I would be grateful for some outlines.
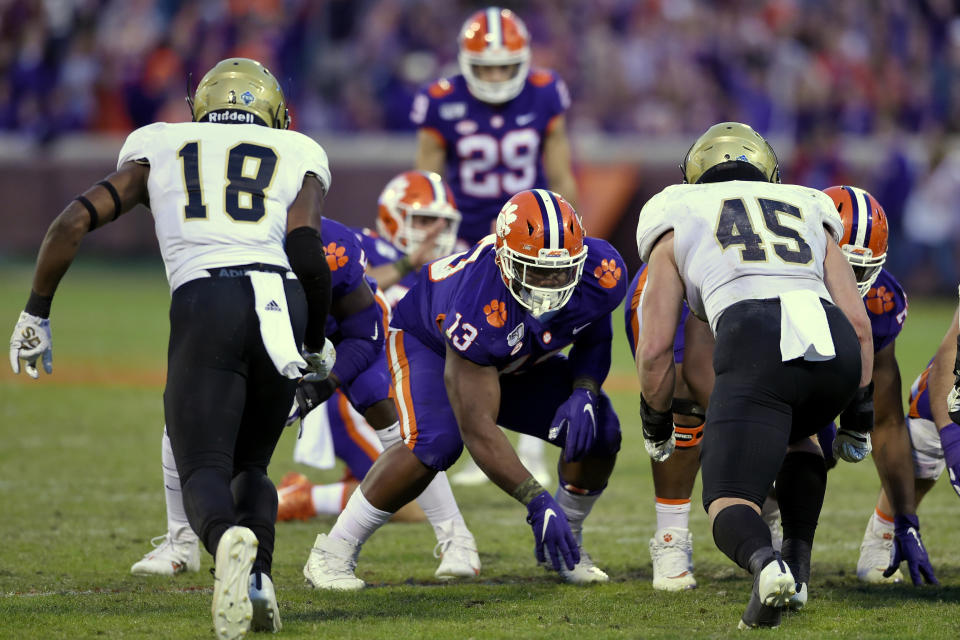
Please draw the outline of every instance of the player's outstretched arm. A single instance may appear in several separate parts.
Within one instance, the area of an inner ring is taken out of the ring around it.
[[[647,283],[644,288],[642,305],[643,323],[637,350],[636,361],[641,390],[641,416],[645,446],[650,457],[659,463],[666,460],[673,451],[675,440],[671,406],[676,374],[673,356],[674,337],[680,320],[683,298],[683,285],[673,255],[673,234],[671,230],[658,240],[650,254]]]
[[[477,464],[492,481],[527,507],[528,521],[533,528],[536,558],[543,563],[549,557],[555,569],[560,571],[562,562],[571,571],[579,560],[579,548],[567,521],[564,511],[523,465],[506,437],[496,425],[500,402],[499,375],[495,367],[478,365],[455,354],[448,347],[445,362],[444,381],[448,397],[457,420],[464,443]]]
[[[149,166],[128,161],[116,171],[88,189],[69,204],[50,225],[40,248],[29,299],[16,324],[10,343],[10,363],[14,373],[19,373],[21,359],[29,376],[36,379],[40,376],[36,364],[39,358],[46,373],[52,373],[52,342],[49,317],[53,297],[59,283],[73,261],[84,236],[91,231],[111,222],[138,204],[148,203],[147,186]]]
[[[551,123],[551,127],[544,140],[543,147],[543,161],[544,169],[550,189],[564,197],[573,207],[577,209],[578,191],[572,169],[571,150],[566,130],[565,120],[564,116],[557,116]]]
[[[960,497],[960,372],[960,327],[958,323],[959,313],[955,312],[950,327],[946,333],[934,358],[928,383],[931,409],[935,423],[938,429],[950,480],[955,491]],[[938,398],[947,398],[946,402],[939,401]]]
[[[417,148],[414,168],[421,171],[431,171],[443,176],[446,156],[446,149],[443,141],[439,134],[434,130],[422,127],[417,133]]]

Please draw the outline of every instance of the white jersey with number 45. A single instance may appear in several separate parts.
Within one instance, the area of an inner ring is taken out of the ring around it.
[[[832,300],[823,281],[826,246],[825,227],[838,242],[843,232],[842,222],[831,198],[821,191],[801,186],[749,181],[731,181],[717,183],[670,186],[649,200],[642,209],[637,227],[637,241],[641,259],[646,263],[657,239],[673,229],[675,258],[686,289],[686,300],[691,310],[700,317],[708,319],[714,331],[721,312],[734,303],[748,299],[776,298],[783,292],[803,289],[812,291],[822,298]]]
[[[284,246],[288,209],[299,193],[305,174],[317,175],[325,190],[329,189],[330,175],[326,153],[316,142],[301,133],[249,124],[190,123],[154,123],[130,133],[120,152],[118,167],[129,160],[149,164],[148,191],[158,239],[171,291],[188,281],[207,275],[206,269],[253,263],[265,263],[289,268]]]

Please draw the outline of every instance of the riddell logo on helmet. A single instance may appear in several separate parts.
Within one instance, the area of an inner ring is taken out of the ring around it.
[[[208,114],[208,122],[215,123],[224,123],[222,122],[255,124],[256,120],[254,115],[249,113],[237,110],[222,110],[218,111],[213,111]]]

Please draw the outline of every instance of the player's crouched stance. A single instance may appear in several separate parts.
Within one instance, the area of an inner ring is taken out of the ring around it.
[[[387,359],[391,369],[403,441],[381,454],[327,536],[320,534],[303,570],[308,582],[317,588],[358,589],[365,584],[354,576],[356,557],[363,543],[401,506],[417,496],[438,472],[449,468],[460,457],[464,445],[491,480],[526,506],[535,541],[535,556],[570,582],[581,584],[609,580],[581,547],[583,522],[608,482],[620,444],[619,422],[607,396],[599,389],[609,370],[613,312],[625,295],[621,258],[606,241],[585,237],[579,216],[566,201],[552,192],[538,189],[518,193],[505,204],[497,219],[497,231],[468,251],[431,263],[396,309],[387,341]],[[560,485],[554,497],[537,483],[522,463],[497,425],[549,441],[563,449],[559,465]],[[568,358],[559,353],[572,344]]]
[[[643,318],[637,357],[642,390],[640,402],[644,434],[651,457],[670,451],[673,434],[671,407],[675,373],[673,347],[684,297],[693,313],[708,320],[716,338],[713,363],[716,377],[707,412],[702,448],[703,504],[711,519],[714,539],[719,549],[754,576],[752,597],[740,621],[740,628],[779,626],[781,610],[798,590],[791,560],[773,549],[770,529],[761,517],[761,506],[789,450],[821,454],[809,437],[843,410],[855,411],[865,432],[872,428],[871,377],[873,351],[870,325],[851,270],[837,244],[844,228],[829,196],[809,188],[780,184],[777,158],[765,140],[745,124],[721,123],[708,130],[690,149],[682,166],[686,184],[669,187],[646,203],[638,222],[637,241],[641,259],[649,264],[642,308]],[[807,516],[816,506],[799,491],[788,492],[792,498],[779,503],[784,519]]]

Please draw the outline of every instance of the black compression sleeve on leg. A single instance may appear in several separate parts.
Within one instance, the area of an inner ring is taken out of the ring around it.
[[[304,342],[308,350],[318,352],[322,349],[325,338],[325,327],[331,304],[331,276],[324,252],[320,233],[312,227],[298,227],[287,234],[285,249],[293,271],[300,281],[306,295],[308,310],[308,319]]]
[[[791,569],[797,582],[809,583],[810,561],[813,541],[825,494],[827,475],[824,459],[815,453],[805,452],[791,452],[785,457],[776,481],[777,491],[784,537],[782,549],[783,558]]]
[[[759,514],[750,506],[743,504],[735,504],[720,511],[714,520],[713,527],[713,535],[716,546],[726,555],[744,569],[752,572],[750,561],[755,552],[768,547],[771,555],[773,554],[770,530]]]

